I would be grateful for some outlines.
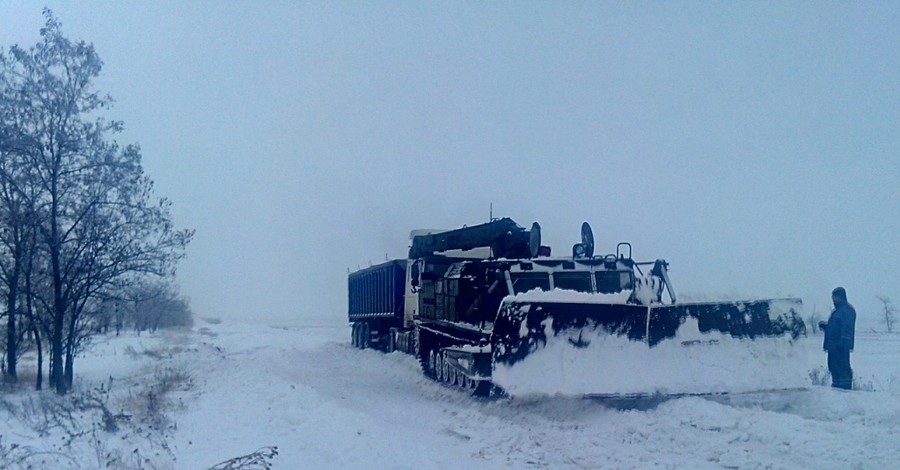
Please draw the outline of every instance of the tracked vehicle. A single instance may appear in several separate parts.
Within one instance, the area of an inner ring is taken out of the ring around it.
[[[425,375],[480,395],[541,396],[562,395],[613,397],[729,393],[806,387],[808,380],[803,348],[797,345],[806,335],[799,298],[697,303],[678,303],[668,275],[668,263],[662,259],[646,262],[633,261],[631,244],[619,242],[614,253],[595,256],[593,231],[586,222],[581,227],[581,243],[573,245],[571,256],[553,257],[549,248],[541,245],[540,227],[536,222],[528,231],[507,218],[447,231],[413,231],[408,259],[390,261],[350,274],[348,283],[351,342],[356,347],[408,352],[418,358]]]

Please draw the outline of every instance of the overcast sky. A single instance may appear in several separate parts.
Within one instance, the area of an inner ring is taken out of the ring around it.
[[[262,318],[275,323],[342,322],[346,316],[346,272],[391,258],[405,257],[410,230],[478,224],[493,216],[509,216],[525,227],[538,220],[555,254],[570,254],[582,221],[592,222],[600,253],[614,251],[617,241],[631,241],[636,259],[668,259],[673,283],[680,294],[757,297],[794,294],[826,316],[832,287],[844,285],[863,325],[878,327],[876,294],[900,298],[900,2],[547,2],[29,1],[5,0],[0,3],[0,46],[38,42],[44,4],[53,9],[68,37],[92,42],[106,65],[97,86],[117,99],[109,117],[124,120],[127,130],[116,139],[141,144],[145,169],[155,179],[158,195],[172,199],[177,226],[198,230],[177,276],[197,315],[227,318]]]

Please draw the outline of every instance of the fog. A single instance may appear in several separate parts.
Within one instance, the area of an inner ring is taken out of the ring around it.
[[[126,122],[120,142],[138,142],[158,195],[172,199],[177,226],[198,230],[177,275],[197,315],[290,324],[344,322],[347,272],[406,254],[410,229],[469,226],[507,215],[526,227],[537,220],[555,254],[570,254],[583,220],[592,223],[600,252],[613,252],[618,241],[630,241],[639,260],[668,259],[675,290],[690,297],[800,295],[809,309],[828,315],[831,288],[845,286],[865,328],[879,328],[876,295],[900,296],[900,3],[544,2],[122,2],[6,1],[0,4],[0,46],[38,42],[44,4],[52,8],[68,37],[92,42],[106,65],[97,86],[117,99],[108,116]]]

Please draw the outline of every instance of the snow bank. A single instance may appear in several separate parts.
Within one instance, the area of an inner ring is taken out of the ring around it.
[[[552,468],[556,469],[745,468],[889,469],[900,460],[900,361],[900,336],[860,333],[851,359],[856,376],[876,391],[841,392],[817,386],[804,391],[674,399],[641,408],[611,408],[607,401],[560,398],[477,400],[458,390],[424,378],[414,357],[350,348],[348,328],[280,328],[222,323],[187,335],[162,335],[102,339],[77,362],[84,389],[114,373],[117,382],[142,386],[144,369],[161,361],[182,362],[194,378],[197,389],[183,395],[183,407],[173,418],[177,426],[168,442],[173,458],[168,466],[166,449],[141,447],[140,456],[152,456],[157,469],[201,469],[272,444],[280,449],[272,468],[353,469],[357,468],[434,469]],[[56,452],[60,434],[38,435],[0,406],[0,451],[14,443],[22,448]],[[100,468],[95,447],[74,446],[61,449],[69,460],[58,465],[44,464],[37,468]],[[140,435],[98,434],[100,443],[130,453],[144,440]],[[802,342],[816,368],[826,364],[819,336]],[[643,366],[636,358],[618,366],[611,374],[639,374]],[[756,373],[744,365],[745,376]],[[0,397],[11,402],[13,393]]]

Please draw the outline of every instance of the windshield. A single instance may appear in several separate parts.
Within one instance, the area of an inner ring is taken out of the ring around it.
[[[620,292],[629,289],[633,289],[633,274],[629,271],[602,271],[595,274],[596,278],[597,292],[607,294]]]

